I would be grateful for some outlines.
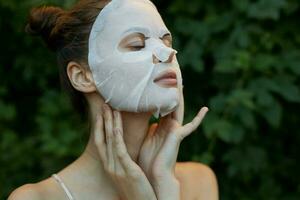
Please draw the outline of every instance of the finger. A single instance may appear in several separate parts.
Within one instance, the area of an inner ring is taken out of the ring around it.
[[[167,133],[169,133],[175,125],[175,123],[177,123],[173,118],[171,114],[170,114],[166,116],[161,118],[158,124],[157,131],[161,137],[165,137]]]
[[[148,136],[153,136],[154,135],[156,130],[158,126],[158,123],[154,123],[153,125],[152,123],[148,131]]]
[[[109,169],[112,173],[114,170],[114,165],[113,148],[112,144],[113,142],[113,122],[111,110],[109,106],[105,104],[103,105],[104,115],[104,123],[105,127],[106,143],[107,151],[108,167],[108,171]]]
[[[185,138],[188,135],[194,131],[195,131],[202,121],[208,111],[208,108],[206,107],[202,107],[201,109],[193,120],[189,123],[182,127],[181,131],[179,132],[181,139]]]
[[[123,136],[123,128],[122,124],[121,113],[118,111],[113,111],[114,120],[113,118],[114,125],[113,129],[114,133],[113,142],[113,151],[115,166],[116,171],[118,174],[122,174],[124,171],[123,167],[118,156],[118,148],[117,141],[116,130],[120,130],[121,134],[122,132],[122,138]]]
[[[121,130],[122,135],[123,133],[123,127],[121,113],[119,111],[115,111],[113,112],[114,116],[114,129],[118,129]]]
[[[99,115],[96,118],[96,120],[94,132],[94,140],[99,153],[101,159],[103,163],[107,164],[106,150],[106,146],[104,137],[103,124],[103,118],[101,114],[97,114]]]
[[[124,170],[124,171],[128,172],[132,170],[133,166],[133,162],[127,151],[127,149],[122,136],[124,134],[122,134],[120,129],[116,129],[115,128],[114,133],[116,140],[116,145],[115,147],[118,158],[118,159]]]

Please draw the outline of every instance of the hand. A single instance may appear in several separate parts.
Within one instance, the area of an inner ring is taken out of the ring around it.
[[[95,138],[95,143],[98,149],[99,155],[102,161],[105,170],[109,175],[119,190],[122,195],[128,200],[152,200],[156,199],[156,197],[152,187],[144,173],[138,165],[132,160],[127,151],[126,146],[123,140],[123,128],[122,124],[121,113],[117,111],[112,112],[109,106],[105,104],[103,107],[104,117],[100,114],[98,114],[94,132]]]
[[[159,124],[155,134],[159,135],[161,138],[165,137],[163,145],[160,149],[153,163],[152,170],[152,174],[157,174],[164,170],[172,170],[174,171],[178,153],[180,143],[183,139],[189,135],[198,128],[206,114],[209,108],[206,107],[202,107],[192,121],[183,126],[179,124],[177,120],[170,115],[163,119],[161,123]]]
[[[151,173],[152,163],[164,141],[165,134],[156,134],[163,132],[162,129],[164,129],[164,125],[167,117],[165,117],[160,120],[159,126],[160,130],[156,129],[158,128],[158,124],[156,123],[152,124],[149,129],[146,139],[145,139],[140,151],[139,158],[139,164],[142,168],[146,174],[149,179],[151,179],[152,178]],[[177,122],[176,124],[182,125],[184,116],[184,100],[183,89],[183,85],[179,85],[178,87],[179,97],[179,104],[176,110],[171,114],[172,116]],[[179,79],[181,79],[181,74],[179,74]]]
[[[178,122],[173,113],[165,117],[160,120],[159,124],[155,124],[150,127],[148,136],[146,138],[141,148],[139,156],[139,164],[146,174],[153,186],[157,195],[158,199],[167,199],[164,195],[171,192],[175,192],[173,199],[178,199],[178,191],[171,191],[172,185],[176,188],[178,184],[174,174],[175,168],[179,147],[181,142],[184,138],[192,133],[200,124],[207,112],[209,108],[203,107],[199,112],[195,118],[189,123],[183,126]],[[169,190],[170,192],[162,191],[164,190]]]

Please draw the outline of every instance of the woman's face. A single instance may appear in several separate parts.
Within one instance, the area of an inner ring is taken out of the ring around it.
[[[165,25],[159,13],[150,1],[146,0],[114,0],[102,10],[94,25],[90,36],[89,45],[89,62],[97,88],[106,101],[115,109],[123,111],[136,112],[146,112],[151,111],[157,114],[165,115],[175,110],[179,102],[179,89],[182,85],[181,75],[178,63],[176,59],[176,52],[172,47],[172,39],[171,34]]]

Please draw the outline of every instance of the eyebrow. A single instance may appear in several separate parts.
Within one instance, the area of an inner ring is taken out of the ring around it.
[[[133,33],[138,32],[143,33],[146,37],[150,35],[150,30],[148,28],[142,27],[132,27],[123,32],[122,36],[126,36],[130,33]]]

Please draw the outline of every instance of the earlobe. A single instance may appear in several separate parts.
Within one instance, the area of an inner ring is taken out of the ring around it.
[[[83,66],[83,65],[73,61],[72,61],[68,63],[67,68],[67,73],[70,81],[73,87],[77,90],[84,93],[90,93],[96,91],[96,89],[93,78],[91,72],[88,68],[89,67]]]

